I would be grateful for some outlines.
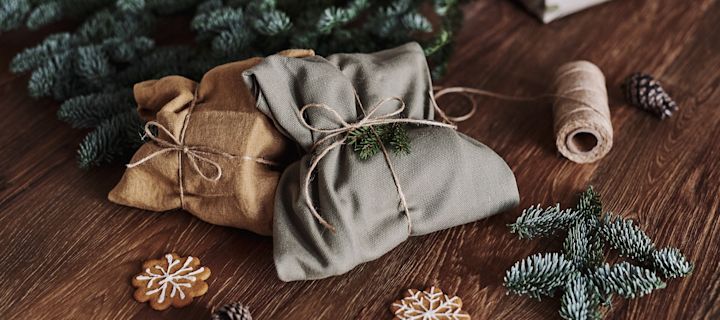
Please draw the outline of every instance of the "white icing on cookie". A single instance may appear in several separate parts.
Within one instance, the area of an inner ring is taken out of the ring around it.
[[[156,281],[158,287],[152,290],[148,290],[145,294],[150,295],[160,292],[157,302],[162,304],[165,300],[168,284],[173,285],[169,297],[173,298],[178,292],[181,299],[185,299],[185,294],[181,288],[185,287],[189,288],[193,285],[189,282],[196,282],[196,275],[204,271],[203,266],[195,270],[189,266],[194,257],[189,256],[181,268],[173,272],[173,268],[180,263],[180,260],[175,260],[171,254],[165,254],[168,265],[167,270],[157,264],[152,268],[159,270],[160,273],[153,273],[150,267],[144,271],[149,275],[140,275],[135,278],[138,280],[147,281],[147,288],[150,289]]]

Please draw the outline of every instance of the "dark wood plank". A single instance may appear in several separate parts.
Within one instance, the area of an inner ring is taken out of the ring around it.
[[[388,305],[406,288],[434,285],[461,296],[474,319],[557,319],[558,300],[539,301],[506,295],[502,283],[503,272],[517,260],[536,252],[560,249],[558,241],[521,241],[512,236],[506,227],[523,208],[535,203],[572,202],[575,193],[592,183],[604,196],[606,209],[637,219],[659,246],[677,246],[697,264],[693,276],[669,281],[668,288],[636,300],[617,300],[607,319],[715,319],[720,317],[720,226],[720,167],[720,94],[717,89],[720,82],[720,2],[709,0],[614,1],[545,26],[508,1],[490,0],[465,5],[465,26],[458,36],[457,50],[443,84],[477,87],[511,94],[530,95],[545,92],[556,67],[574,59],[587,59],[599,65],[607,77],[616,142],[610,154],[596,164],[578,165],[557,156],[553,143],[551,106],[547,103],[513,103],[483,99],[480,112],[459,129],[490,146],[507,160],[517,177],[521,195],[521,207],[485,220],[410,240],[376,261],[365,264],[342,276],[318,281],[283,283],[276,278],[272,262],[272,240],[243,231],[206,224],[181,211],[158,214],[111,204],[104,198],[122,173],[122,164],[86,171],[75,168],[75,147],[83,135],[55,119],[56,102],[28,98],[25,92],[27,75],[11,75],[5,67],[15,53],[42,38],[49,30],[34,33],[21,31],[0,35],[0,109],[5,114],[0,120],[0,300],[0,318],[195,319],[209,318],[211,307],[238,300],[250,305],[256,319],[389,319]],[[130,277],[139,270],[141,261],[171,251],[198,256],[213,272],[208,293],[184,309],[156,312],[132,299]],[[624,77],[634,71],[645,71],[660,77],[682,108],[670,120],[660,121],[623,103],[618,86]],[[441,102],[451,105],[462,100],[448,99]]]

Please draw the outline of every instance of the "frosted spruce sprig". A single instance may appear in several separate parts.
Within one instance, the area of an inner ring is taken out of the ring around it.
[[[562,210],[559,204],[544,209],[537,205],[524,210],[515,223],[509,225],[511,232],[518,234],[521,239],[547,236],[566,232],[562,253],[541,253],[530,256],[516,263],[505,273],[504,284],[508,292],[539,299],[543,296],[551,296],[558,291],[562,291],[560,314],[561,318],[574,320],[601,319],[603,307],[611,304],[613,294],[627,299],[641,297],[666,286],[662,278],[675,278],[691,275],[693,264],[676,248],[657,249],[648,235],[631,220],[611,213],[602,214],[602,206],[599,195],[590,187],[579,196],[578,204],[573,208]],[[605,248],[617,251],[620,256],[630,260],[611,265],[605,261]]]

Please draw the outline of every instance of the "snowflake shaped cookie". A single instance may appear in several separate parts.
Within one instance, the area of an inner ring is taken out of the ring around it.
[[[470,320],[469,314],[462,310],[462,302],[460,298],[456,296],[450,297],[437,288],[433,287],[424,291],[413,289],[409,289],[405,294],[405,298],[394,302],[391,306],[391,311],[395,316],[394,320]]]
[[[134,298],[140,302],[149,301],[150,306],[156,310],[164,310],[172,306],[178,308],[183,307],[191,303],[193,298],[204,295],[209,287],[205,282],[210,276],[210,268],[200,266],[200,260],[191,256],[183,258],[173,252],[165,255],[163,259],[155,259],[147,261],[143,264],[144,272],[132,278],[132,285],[137,288],[134,293]]]

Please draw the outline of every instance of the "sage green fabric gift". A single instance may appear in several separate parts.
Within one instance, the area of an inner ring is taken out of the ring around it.
[[[313,156],[313,144],[326,135],[311,130],[301,123],[298,112],[307,103],[322,103],[333,109],[348,123],[355,123],[364,116],[355,100],[355,89],[365,111],[383,98],[400,97],[407,106],[403,116],[415,119],[433,119],[434,115],[431,80],[423,51],[415,42],[397,48],[370,54],[337,54],[324,58],[317,56],[299,59],[272,55],[258,65],[244,72],[245,79],[257,96],[257,108],[274,120],[279,130],[295,141],[309,153],[284,170],[276,191],[273,228],[275,265],[279,278],[285,281],[317,279],[345,273],[360,264],[380,257],[411,236],[421,235],[474,221],[516,206],[518,202],[518,193],[514,176],[504,161],[488,147],[463,134],[448,128],[408,125],[412,152],[407,155],[389,155],[408,204],[409,222],[388,165],[382,153],[363,161],[346,145],[331,150],[319,163],[311,181],[310,192],[317,211],[337,230],[332,233],[314,217],[304,199],[303,183]],[[312,109],[305,114],[307,123],[317,128],[336,128],[340,126],[328,110]],[[387,114],[398,107],[398,102],[384,104],[377,114]]]

